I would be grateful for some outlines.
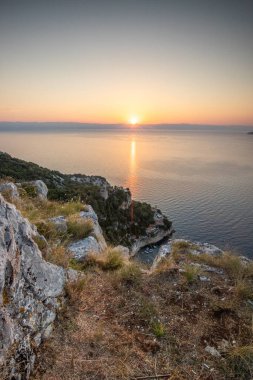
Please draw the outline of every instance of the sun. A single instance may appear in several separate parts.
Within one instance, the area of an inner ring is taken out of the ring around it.
[[[139,121],[139,118],[137,116],[133,116],[129,119],[129,123],[132,125],[137,125]]]

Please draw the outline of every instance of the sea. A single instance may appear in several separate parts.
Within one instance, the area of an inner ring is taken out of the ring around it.
[[[34,162],[45,167],[58,170],[64,173],[80,173],[90,175],[99,175],[105,177],[111,184],[130,188],[134,199],[147,202],[159,208],[173,223],[176,238],[182,238],[214,244],[223,249],[232,250],[240,254],[253,258],[253,135],[247,134],[253,127],[229,126],[224,127],[200,125],[160,125],[138,126],[84,124],[72,123],[0,123],[0,150],[21,159]]]

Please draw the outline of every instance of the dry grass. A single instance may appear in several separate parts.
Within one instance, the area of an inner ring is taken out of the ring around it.
[[[17,208],[21,211],[24,216],[28,218],[31,222],[35,224],[41,221],[43,221],[53,217],[62,215],[66,217],[79,212],[85,210],[85,205],[79,201],[67,202],[63,203],[61,202],[45,200],[45,201],[35,198],[35,199],[25,196],[16,204]]]
[[[142,275],[140,268],[137,264],[133,263],[128,263],[130,264],[124,266],[115,274],[114,278],[115,282],[114,283],[116,286],[121,285],[129,287],[132,287],[140,285],[141,281]]]
[[[81,262],[77,262],[76,260],[72,259],[70,263],[71,268],[82,271],[86,271],[93,269],[100,269],[104,271],[114,271],[125,266],[126,260],[118,249],[114,247],[107,247],[103,252],[99,254],[91,253],[86,256],[85,261]]]
[[[236,295],[239,299],[246,300],[248,299],[251,300],[253,299],[253,288],[252,283],[249,282],[245,280],[238,280],[235,285],[234,290]]]
[[[219,276],[213,273],[211,283],[193,283],[190,287],[181,281],[182,277],[177,268],[171,268],[148,275],[143,273],[134,263],[111,271],[99,269],[85,273],[86,282],[81,285],[72,285],[68,293],[70,302],[66,308],[66,312],[55,331],[55,335],[46,349],[40,351],[35,378],[43,380],[81,380],[129,379],[141,376],[151,376],[167,374],[169,379],[217,380],[232,379],[250,380],[252,336],[251,318],[252,314],[250,308],[244,303],[239,303],[234,308],[234,292],[229,275]],[[221,351],[222,359],[214,357],[205,351],[207,344]],[[228,341],[228,347],[224,352],[218,348],[222,340]]]
[[[234,377],[232,377],[237,379],[244,380],[249,380],[253,378],[253,345],[248,345],[246,346],[233,347],[226,353],[227,361],[227,368],[225,369],[227,373],[231,373]]]
[[[93,224],[92,220],[86,220],[82,218],[77,214],[72,214],[74,215],[69,216],[67,220],[67,232],[69,236],[69,238],[73,240],[78,239],[83,239],[87,237],[92,232],[93,228]]]
[[[242,259],[231,252],[225,252],[224,254],[217,256],[206,254],[200,254],[199,256],[191,255],[191,259],[211,266],[221,268],[225,270],[231,279],[235,281],[244,279],[245,278],[253,278],[253,263],[248,263],[246,264],[241,260]]]
[[[44,259],[56,265],[60,266],[64,268],[69,268],[70,254],[66,248],[67,247],[65,247],[61,245],[58,246],[54,246],[49,249],[48,250],[44,255]]]

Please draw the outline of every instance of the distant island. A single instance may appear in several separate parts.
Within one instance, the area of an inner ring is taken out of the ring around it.
[[[253,135],[253,131],[251,131],[247,133],[250,135]]]

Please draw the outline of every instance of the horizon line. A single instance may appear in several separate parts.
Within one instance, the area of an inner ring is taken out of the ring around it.
[[[107,122],[101,123],[103,122],[91,122],[69,121],[18,121],[20,120],[12,121],[0,120],[0,124],[6,123],[13,124],[18,124],[16,123],[25,124],[23,123],[30,124],[72,124],[89,125],[122,126],[130,126],[134,128],[134,127],[143,126],[178,126],[202,126],[225,127],[252,127],[253,129],[253,123],[251,124],[243,124],[235,123],[237,124],[225,123],[192,123],[186,122],[174,123],[170,122],[154,123],[138,123],[134,126],[129,123],[125,122],[126,123],[120,122],[113,122],[111,123]]]

